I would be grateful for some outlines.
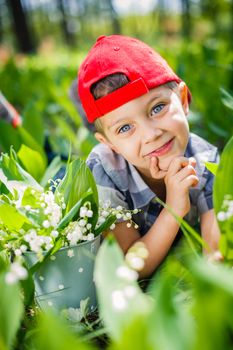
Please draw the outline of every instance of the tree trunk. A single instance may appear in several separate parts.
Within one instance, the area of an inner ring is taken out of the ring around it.
[[[14,28],[14,32],[16,37],[19,50],[25,53],[30,53],[34,51],[35,49],[35,45],[30,31],[28,25],[26,12],[24,10],[22,5],[21,0],[7,0],[8,5],[12,16]]]
[[[191,32],[191,25],[190,8],[190,1],[188,0],[181,0],[182,10],[182,32],[184,37],[186,38],[190,38]]]
[[[230,40],[229,41],[231,45],[229,46],[233,47],[232,39],[233,35],[233,0],[231,0],[230,6],[231,20],[230,36]]]
[[[63,35],[66,43],[71,46],[74,44],[73,36],[69,30],[68,27],[67,17],[66,12],[64,5],[63,0],[57,0],[58,9],[59,9],[61,16],[61,26]]]
[[[1,10],[0,13],[0,44],[3,39],[3,28],[2,23]]]
[[[116,12],[112,3],[112,0],[108,0],[106,1],[109,9],[111,18],[113,33],[116,34],[120,34],[121,32],[121,28],[117,13]]]
[[[166,13],[164,0],[158,0],[157,8],[158,14],[158,31],[161,35],[165,34],[164,27],[164,23],[166,19]]]

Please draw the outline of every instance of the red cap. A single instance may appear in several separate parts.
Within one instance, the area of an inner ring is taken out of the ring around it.
[[[98,118],[128,102],[146,93],[151,89],[171,81],[181,82],[181,80],[173,71],[162,57],[150,47],[137,39],[125,36],[117,35],[100,36],[97,40],[95,44],[91,49],[80,67],[78,77],[78,91],[82,104],[87,116],[88,121],[92,123]],[[128,77],[129,83],[105,96],[95,100],[90,90],[92,85],[101,79],[107,76],[116,73],[123,73]],[[189,92],[189,101],[192,95]]]

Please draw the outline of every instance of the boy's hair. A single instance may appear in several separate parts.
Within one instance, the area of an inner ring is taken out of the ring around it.
[[[100,98],[105,96],[129,83],[129,80],[125,74],[121,73],[115,73],[117,74],[112,74],[102,79],[95,83],[91,86],[91,92],[95,100],[97,100]],[[104,131],[102,126],[101,119],[97,118],[94,123],[96,132],[97,131],[104,135]],[[176,81],[172,81],[162,85],[166,86],[172,90],[176,89],[178,85]]]
[[[149,46],[137,39],[120,35],[113,35],[109,36],[102,36],[98,38],[95,44],[91,49],[79,69],[78,80],[78,92],[89,123],[92,123],[99,118],[128,102],[141,96],[157,86],[163,85],[172,81],[181,82],[181,80],[161,56]],[[103,96],[96,99],[93,94],[94,86],[96,82],[102,81],[102,91],[109,90],[110,84],[104,87],[103,79],[116,73],[120,73],[127,77],[128,81],[119,88],[119,86]],[[191,96],[189,92],[189,101]]]
[[[125,74],[121,73],[117,73],[108,76],[102,79],[95,83],[91,86],[91,92],[95,100],[107,95],[112,92],[120,88],[129,83],[129,80]],[[99,132],[104,135],[104,132],[100,118],[96,119],[94,123],[96,131]]]
[[[91,87],[91,92],[95,99],[96,100],[122,87],[128,83],[129,83],[129,80],[125,74],[121,73],[116,73],[107,76],[93,84]]]

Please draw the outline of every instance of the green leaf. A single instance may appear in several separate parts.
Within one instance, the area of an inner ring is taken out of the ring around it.
[[[59,230],[63,228],[69,224],[79,211],[81,207],[84,203],[85,202],[92,198],[92,192],[90,188],[83,196],[71,209],[62,219],[59,223],[57,227],[57,230]]]
[[[192,260],[190,264],[190,268],[192,271],[192,275],[198,280],[197,283],[201,288],[201,282],[202,283],[211,285],[223,291],[233,298],[233,280],[233,275],[232,268],[226,265],[218,264],[213,264],[207,263],[205,258],[200,258],[196,260]],[[233,300],[232,298],[232,304]]]
[[[8,350],[11,347],[17,332],[18,331],[23,314],[23,304],[21,299],[20,290],[18,283],[9,285],[5,281],[5,274],[1,272],[0,277],[0,323],[1,327],[0,328],[0,349]]]
[[[220,158],[220,162],[218,167],[216,176],[214,184],[213,196],[215,212],[218,213],[221,209],[225,195],[231,195],[233,198],[233,164],[232,160],[233,150],[233,137],[231,137],[231,138],[228,142],[223,151]],[[221,222],[218,223],[221,225]]]
[[[41,147],[43,147],[44,143],[45,133],[45,126],[43,122],[43,116],[40,110],[40,101],[30,100],[23,112],[23,127],[28,131]]]
[[[35,339],[36,350],[63,350],[67,349],[78,350],[92,350],[95,348],[90,345],[80,341],[77,336],[75,336],[68,327],[68,325],[60,318],[56,315],[51,314],[47,313],[42,313],[40,317]]]
[[[91,206],[93,213],[93,217],[89,221],[94,228],[98,219],[98,194],[96,184],[93,176],[90,170],[84,161],[78,159],[73,161],[68,165],[66,173],[63,179],[59,185],[56,189],[55,194],[60,193],[63,195],[66,206],[66,213],[68,213],[72,208],[86,193],[90,188],[93,194],[91,202]]]
[[[148,323],[148,328],[151,345],[156,349],[177,350],[184,349],[189,350],[193,349],[194,342],[195,326],[194,321],[183,301],[178,298],[177,282],[176,277],[172,276],[171,273],[162,273],[159,279],[155,279],[156,286],[152,287],[157,292],[154,296],[155,300],[151,315],[149,316]]]
[[[0,220],[3,224],[5,226],[10,230],[15,230],[17,231],[22,228],[22,226],[26,223],[30,224],[30,222],[27,217],[19,213],[16,208],[6,203],[0,203]]]
[[[115,215],[111,215],[107,217],[104,223],[102,223],[99,227],[94,230],[94,232],[95,236],[96,236],[101,233],[106,231],[112,224],[116,222],[116,217]]]
[[[0,158],[0,180],[6,187],[9,191],[13,193],[15,187],[16,190],[24,187],[29,186],[33,187],[39,190],[43,190],[42,189],[41,187],[33,177],[21,167],[15,158],[15,155],[12,149],[11,152],[10,156],[7,154],[2,154]]]
[[[20,281],[20,285],[22,289],[24,297],[24,305],[27,306],[31,306],[34,300],[34,296],[35,288],[34,281],[32,276],[29,272],[28,278]]]
[[[97,287],[97,292],[100,308],[100,314],[104,321],[106,327],[111,336],[115,341],[119,341],[124,330],[137,320],[147,319],[151,308],[151,300],[141,290],[138,285],[136,280],[121,277],[117,272],[120,267],[128,267],[125,263],[123,254],[116,241],[111,235],[110,238],[104,240],[100,248],[96,259],[94,277]],[[128,287],[133,293],[133,297],[128,297],[124,294]],[[119,299],[120,306],[117,308],[117,302],[118,294],[120,294]]]
[[[1,251],[0,252],[0,273],[1,273],[7,270],[10,264],[10,258],[6,252],[7,251],[3,250]]]
[[[52,161],[46,170],[40,182],[41,186],[45,187],[48,186],[48,181],[54,177],[61,168],[63,164],[63,162],[60,157],[61,156],[56,156]]]
[[[41,146],[30,134],[25,128],[21,126],[17,129],[21,138],[21,143],[38,152],[39,152],[42,158],[44,163],[47,165],[47,157],[44,150]]]
[[[221,94],[221,98],[224,105],[232,110],[233,110],[233,98],[225,89],[221,87],[220,90]]]
[[[220,212],[223,204],[224,198],[228,195],[232,201],[233,195],[233,164],[232,160],[233,150],[233,136],[231,138],[225,147],[221,155],[220,161],[215,180],[214,185],[213,193],[214,207],[216,215]],[[219,225],[221,234],[220,243],[220,249],[226,261],[233,261],[233,242],[232,227],[231,223],[233,219],[231,217],[226,220],[222,221],[218,220]]]
[[[8,124],[4,121],[0,120],[0,143],[1,147],[5,152],[9,152],[12,145],[16,151],[18,151],[21,145],[24,144],[30,148],[40,153],[41,156],[43,160],[43,162],[47,164],[47,157],[43,149],[40,144],[36,141],[24,127],[18,127],[17,129],[13,128],[10,124]]]
[[[23,206],[29,205],[34,208],[40,208],[41,210],[41,204],[39,200],[39,198],[41,195],[41,191],[37,191],[33,188],[31,187],[27,187],[23,194],[22,199],[22,206]],[[32,188],[34,191],[33,195],[32,193]]]
[[[136,316],[129,325],[126,326],[122,331],[120,338],[115,341],[114,342],[112,346],[109,350],[123,350],[121,349],[128,350],[155,350],[153,349],[159,350],[163,348],[155,348],[154,344],[151,345],[150,339],[148,335],[148,318],[144,317]]]
[[[225,138],[229,136],[228,131],[227,131],[221,127],[219,126],[222,124],[218,124],[212,121],[209,121],[208,124],[209,129],[214,133],[219,136]]]
[[[192,272],[192,284],[195,297],[193,305],[193,311],[198,331],[196,334],[196,345],[195,349],[232,349],[232,340],[230,336],[233,330],[232,318],[233,308],[233,287],[232,268],[225,266],[222,264],[211,264],[206,262],[206,259],[192,260],[189,268]]]
[[[65,176],[62,181],[57,188],[55,195],[57,191],[63,194],[65,200],[66,206],[66,212],[68,212],[90,187],[93,192],[94,199],[98,204],[98,194],[95,182],[92,174],[90,170],[85,163],[85,162],[79,159],[76,159],[69,164]]]
[[[21,143],[21,139],[17,129],[13,128],[13,126],[9,124],[2,120],[0,120],[0,140],[1,150],[5,152],[9,152],[12,145],[16,151],[17,150],[20,148]]]
[[[218,167],[218,164],[217,163],[205,162],[205,165],[208,170],[213,174],[216,175]]]
[[[41,179],[45,171],[46,167],[46,163],[43,158],[39,152],[34,150],[23,144],[24,145],[21,145],[20,149],[17,154],[19,159],[21,162],[25,170],[30,174],[39,182]]]

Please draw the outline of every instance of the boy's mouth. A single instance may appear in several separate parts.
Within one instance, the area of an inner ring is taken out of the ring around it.
[[[152,156],[156,156],[158,157],[163,155],[169,152],[173,145],[174,138],[171,139],[162,146],[156,149],[148,154],[147,155],[147,156],[152,157]]]

